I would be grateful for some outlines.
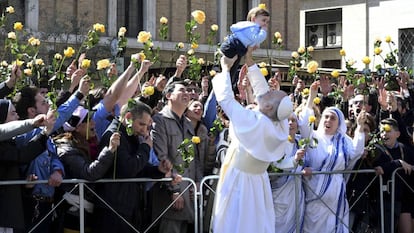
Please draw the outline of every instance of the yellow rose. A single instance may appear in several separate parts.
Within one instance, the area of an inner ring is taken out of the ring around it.
[[[292,136],[290,135],[288,135],[288,141],[292,143],[294,142],[294,140]]]
[[[191,45],[192,50],[193,49],[196,49],[200,46],[196,43],[194,41]]]
[[[86,69],[90,67],[91,61],[92,60],[87,59],[83,59],[81,64],[81,68]]]
[[[315,73],[316,71],[317,73],[318,66],[319,66],[317,62],[315,61],[310,61],[307,65],[307,72],[311,74]]]
[[[197,64],[204,65],[205,63],[205,62],[203,58],[199,58],[197,62],[199,63]]]
[[[314,47],[312,46],[308,46],[310,47],[307,47],[308,52],[313,52],[314,51]]]
[[[283,40],[282,38],[278,38],[277,40],[277,44],[282,44]]]
[[[180,42],[177,44],[177,48],[182,49],[184,48],[184,43]]]
[[[137,40],[140,43],[146,43],[150,38],[151,40],[151,33],[149,32],[144,31],[140,31],[138,35]]]
[[[8,34],[8,38],[14,40],[16,39],[16,35],[15,32],[9,32]]]
[[[30,62],[27,62],[26,66],[29,68],[32,68],[33,66],[33,61],[28,61]]]
[[[103,60],[99,60],[97,63],[97,70],[100,70],[108,68],[111,65],[109,59],[101,59]]]
[[[196,136],[193,136],[191,140],[194,144],[199,144],[201,141],[200,137]]]
[[[40,40],[35,38],[36,37],[31,37],[28,39],[28,43],[33,46],[39,46],[40,44]]]
[[[279,32],[275,32],[274,35],[275,39],[276,37],[277,39],[282,38],[281,33]]]
[[[143,91],[143,95],[148,96],[150,96],[154,94],[154,86],[149,86],[145,87]]]
[[[316,117],[314,116],[309,116],[309,117],[308,121],[309,119],[309,123],[314,123],[316,121]]]
[[[163,24],[168,24],[168,19],[165,17],[161,17],[160,19],[160,23]]]
[[[35,62],[36,65],[44,65],[44,63],[43,59],[36,59]]]
[[[192,49],[191,49],[187,51],[187,54],[191,56],[192,55],[194,54],[194,50]]]
[[[6,8],[6,12],[10,14],[13,14],[15,11],[13,6],[9,6]]]
[[[371,61],[369,57],[367,56],[366,56],[362,58],[362,62],[367,65],[370,64]]]
[[[386,124],[382,125],[382,130],[386,132],[390,132],[391,130],[391,126],[389,124]]]
[[[343,49],[342,48],[339,52],[340,56],[346,56],[346,51]]]
[[[72,47],[66,47],[68,48],[64,50],[64,56],[70,58],[68,57],[72,57],[74,55],[75,51]]]
[[[260,72],[261,72],[263,76],[267,76],[268,75],[268,71],[267,68],[263,67],[264,68],[260,68]]]
[[[217,24],[212,24],[210,28],[212,32],[213,31],[215,31],[213,32],[218,31],[219,28]]]
[[[24,74],[27,76],[32,76],[32,70],[29,68],[27,68],[23,70]]]
[[[331,72],[331,76],[335,78],[338,78],[340,74],[339,70],[334,70]]]
[[[348,65],[351,66],[352,66],[357,62],[355,60],[351,59],[348,61]]]
[[[376,37],[374,43],[375,44],[380,44],[382,41],[380,37]]]
[[[313,103],[317,105],[321,102],[321,101],[319,97],[315,97],[313,100]]]
[[[391,36],[387,35],[385,38],[385,42],[389,43],[393,41],[392,40]]]
[[[216,75],[216,71],[214,70],[210,70],[209,73],[210,76],[214,77]]]
[[[191,13],[191,14],[195,21],[199,24],[203,24],[205,20],[206,17],[204,12],[200,10],[196,10]]]
[[[127,30],[126,27],[120,27],[118,33],[118,37],[124,37]]]
[[[56,53],[54,56],[54,59],[59,60],[63,59],[62,58],[62,55],[60,53]]]
[[[266,9],[266,4],[262,3],[258,5],[258,8],[262,9]]]
[[[258,64],[260,68],[266,67],[268,65],[264,62],[261,62]]]
[[[138,53],[140,61],[142,61],[146,59],[146,56],[144,52],[142,51],[139,53]]]
[[[374,51],[375,55],[378,55],[382,53],[382,49],[379,47],[375,47]]]
[[[309,94],[309,89],[308,88],[304,88],[302,91],[302,96],[308,96]]]
[[[15,22],[14,25],[14,30],[19,31],[21,31],[23,28],[23,24],[20,22]]]
[[[9,66],[8,65],[7,61],[3,60],[1,63],[1,66],[5,67]]]
[[[105,26],[103,24],[97,23],[93,25],[93,29],[96,31],[100,31],[98,32],[104,33],[105,31]]]
[[[300,46],[297,51],[300,55],[301,54],[305,53],[305,48],[301,46],[301,48]]]
[[[298,52],[295,51],[291,53],[292,58],[297,59],[299,56]]]

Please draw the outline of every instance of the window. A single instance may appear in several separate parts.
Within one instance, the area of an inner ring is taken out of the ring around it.
[[[414,69],[414,50],[413,52],[414,44],[414,28],[411,28],[407,29],[400,29],[399,32],[399,60],[402,66],[406,66],[409,69]]]
[[[250,8],[249,7],[249,1],[247,0],[228,0],[227,4],[228,14],[228,25],[231,25],[239,21],[241,21],[246,20],[247,14]]]
[[[118,0],[117,5],[117,24],[118,22],[117,28],[125,26],[127,29],[126,37],[136,37],[139,32],[143,30],[143,0]]]
[[[306,12],[305,19],[306,23],[305,27],[306,33],[305,31],[306,45],[308,46],[312,46],[317,49],[328,48],[337,48],[342,46],[342,9],[331,9],[327,10]]]

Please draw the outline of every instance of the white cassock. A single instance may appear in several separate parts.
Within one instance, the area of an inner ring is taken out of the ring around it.
[[[221,169],[220,177],[216,193],[212,225],[213,233],[227,233],[231,232],[244,233],[258,232],[263,233],[275,233],[275,216],[271,189],[267,169],[270,162],[278,160],[283,156],[288,140],[288,119],[275,123],[259,111],[246,109],[235,100],[228,73],[219,73],[213,80],[213,87],[217,100],[230,120],[230,132],[233,138]],[[249,67],[249,78],[255,93],[259,95],[269,90],[266,82],[256,65]]]

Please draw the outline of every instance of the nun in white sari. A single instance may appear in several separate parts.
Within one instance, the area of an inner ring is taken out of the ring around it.
[[[301,129],[302,135],[310,135],[318,140],[318,144],[316,148],[308,148],[305,159],[305,170],[308,175],[304,177],[305,203],[304,232],[311,232],[338,233],[349,232],[349,223],[348,218],[349,208],[346,196],[346,183],[344,175],[339,172],[348,169],[353,169],[349,166],[362,155],[364,150],[364,141],[365,135],[363,131],[363,126],[365,119],[365,111],[360,113],[357,120],[357,128],[353,139],[346,135],[346,128],[344,115],[337,107],[329,107],[324,110],[316,131],[309,132],[308,123],[309,116],[313,116],[313,111],[311,107],[313,100],[317,93],[318,83],[316,82],[311,86],[309,102],[307,107],[301,114],[304,121],[301,125]],[[327,172],[338,171],[338,174],[323,174],[311,175],[311,171],[318,171]]]

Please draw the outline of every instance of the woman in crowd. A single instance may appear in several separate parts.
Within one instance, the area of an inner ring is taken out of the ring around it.
[[[311,86],[309,100],[305,109],[301,112],[303,121],[304,121],[300,128],[302,136],[308,135],[318,140],[318,144],[316,148],[308,148],[307,151],[304,173],[306,176],[304,179],[304,187],[306,196],[305,203],[304,232],[348,232],[348,216],[349,208],[346,198],[345,189],[346,183],[343,174],[330,174],[312,175],[312,171],[327,172],[338,171],[348,169],[351,164],[363,154],[365,135],[363,129],[366,118],[364,111],[359,114],[354,139],[346,135],[346,128],[344,115],[337,107],[329,107],[324,110],[316,132],[309,129],[307,119],[313,115],[312,103],[317,93],[319,82],[314,82]]]

